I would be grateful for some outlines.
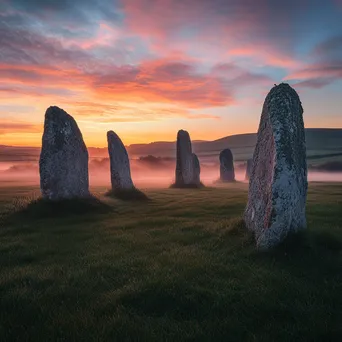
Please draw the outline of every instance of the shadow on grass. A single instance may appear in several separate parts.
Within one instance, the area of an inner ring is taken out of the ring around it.
[[[321,256],[322,257],[327,254],[339,254],[342,250],[342,241],[337,237],[333,234],[328,231],[318,232],[311,232],[306,230],[297,233],[289,234],[283,242],[277,246],[267,251],[260,252],[261,254],[277,256],[284,255],[298,255],[302,254],[311,255]]]
[[[121,296],[119,301],[122,306],[134,311],[140,315],[151,317],[171,317],[176,320],[180,321],[191,318],[196,319],[202,319],[207,315],[208,309],[212,308],[215,299],[215,295],[211,291],[190,285],[186,282],[179,281],[179,282],[170,283],[160,280],[153,283],[149,283],[135,292],[129,292]]]
[[[34,218],[63,217],[75,215],[83,215],[91,213],[107,213],[113,211],[113,208],[109,205],[103,202],[98,198],[94,196],[90,196],[86,198],[77,198],[54,201],[42,198],[38,198],[27,201],[18,199],[13,203],[13,207],[2,217],[3,223],[17,219]]]
[[[152,200],[145,194],[141,191],[135,188],[131,189],[133,190],[114,190],[112,189],[108,191],[105,195],[105,196],[118,199],[125,201],[139,201],[143,202],[150,201]]]
[[[247,230],[244,220],[242,218],[238,218],[230,221],[228,225],[222,230],[219,240],[220,240],[219,244],[221,247],[230,246],[228,247],[234,246],[234,248],[239,248],[253,247],[255,244],[254,236],[251,232]]]
[[[337,236],[333,233],[328,231],[322,231],[316,232],[307,230],[296,233],[289,234],[285,240],[280,244],[269,250],[257,250],[254,234],[247,229],[243,219],[236,219],[238,220],[233,220],[221,236],[223,240],[237,238],[243,246],[254,246],[254,252],[262,258],[275,258],[279,260],[290,257],[301,259],[303,256],[311,258],[319,258],[323,259],[338,256],[342,251],[342,239]]]
[[[169,188],[174,189],[198,189],[203,188],[206,186],[201,182],[198,184],[177,184],[175,183],[171,184]]]

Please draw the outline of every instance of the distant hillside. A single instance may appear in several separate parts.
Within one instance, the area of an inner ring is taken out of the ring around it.
[[[193,141],[193,150],[203,159],[217,156],[221,150],[228,148],[232,149],[235,161],[244,160],[251,158],[256,142],[256,133],[242,134],[229,136],[213,141]],[[314,159],[316,156],[320,158],[331,155],[336,157],[342,153],[342,129],[316,129],[308,128],[306,132],[307,152],[309,159]],[[129,153],[131,157],[135,158],[142,156],[152,155],[158,157],[175,157],[176,149],[176,142],[162,142],[154,142],[147,144],[133,144],[127,147]],[[32,161],[39,159],[40,148],[26,147],[16,147],[0,145],[0,161]],[[90,158],[102,158],[108,156],[107,148],[100,148],[88,147]]]
[[[251,157],[255,146],[257,137],[256,133],[250,133],[246,134],[242,134],[229,136],[213,141],[193,141],[193,149],[198,155],[203,157],[212,155],[216,155],[223,149],[228,148],[232,149],[236,160],[244,160]],[[342,152],[342,129],[312,129],[310,128],[305,130],[308,155],[317,154],[331,154],[339,152]],[[131,155],[147,155],[149,154],[157,156],[175,156],[176,145],[175,142],[155,142],[150,144],[135,144],[128,146],[128,150]]]

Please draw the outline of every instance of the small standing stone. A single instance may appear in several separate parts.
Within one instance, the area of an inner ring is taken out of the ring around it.
[[[221,152],[219,157],[220,163],[220,181],[223,182],[234,182],[235,180],[235,174],[233,161],[233,157],[232,153],[230,149],[226,149],[222,151]]]
[[[75,120],[67,113],[63,110],[55,106],[47,108],[45,115],[44,131],[42,139],[42,146],[39,163],[40,173],[40,185],[43,198],[51,200],[61,200],[65,199],[86,197],[90,196],[89,189],[88,164],[88,152],[81,133]]]
[[[281,84],[272,88],[264,102],[257,138],[257,144],[254,152],[252,169],[250,177],[248,201],[244,217],[247,228],[254,232],[258,248],[263,249],[272,248],[281,242],[289,233],[301,230],[306,227],[306,219],[305,212],[307,189],[307,169],[303,111],[300,99],[296,91],[287,84]]]
[[[194,171],[193,170],[193,162],[192,149],[190,137],[188,132],[183,130],[179,130],[177,136],[177,151],[176,170],[175,179],[176,177],[175,186],[177,187],[181,187],[192,184],[193,180]]]
[[[122,191],[126,191],[135,190],[131,177],[129,157],[126,149],[124,145],[118,135],[112,131],[107,132],[108,149],[110,160],[110,169],[112,190],[115,192]]]

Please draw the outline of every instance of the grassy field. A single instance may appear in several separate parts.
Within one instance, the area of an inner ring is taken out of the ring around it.
[[[241,218],[247,198],[247,185],[238,183],[223,188],[145,190],[151,201],[141,202],[130,202],[104,197],[105,188],[92,189],[103,202],[83,207],[82,203],[71,203],[72,215],[68,207],[51,208],[40,204],[26,205],[40,193],[33,187],[0,187],[0,210],[2,214],[0,233],[0,341],[300,341],[342,341],[342,184],[310,184],[307,209],[308,229],[305,234],[289,240],[275,251],[264,253],[255,251],[252,237],[245,231]]]

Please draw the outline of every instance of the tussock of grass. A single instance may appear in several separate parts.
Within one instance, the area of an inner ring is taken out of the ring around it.
[[[150,199],[141,191],[136,188],[135,188],[131,190],[114,190],[112,189],[106,192],[105,196],[116,198],[125,201],[149,201]]]
[[[76,198],[53,201],[39,197],[37,198],[16,198],[10,209],[4,217],[4,220],[9,219],[26,217],[29,218],[37,218],[60,217],[74,215],[80,215],[96,213],[104,213],[112,211],[112,208],[107,204],[103,202],[98,198],[94,196],[90,196],[85,198]]]

